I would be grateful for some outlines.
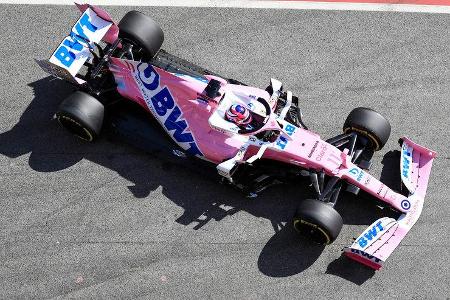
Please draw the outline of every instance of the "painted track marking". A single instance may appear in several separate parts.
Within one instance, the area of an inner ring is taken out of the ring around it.
[[[340,0],[330,0],[329,2],[288,0],[282,1],[260,0],[129,0],[125,2],[121,0],[98,0],[96,1],[80,1],[102,6],[159,6],[182,7],[217,7],[240,8],[256,8],[279,9],[310,10],[332,10],[355,11],[406,12],[435,13],[450,14],[450,0],[400,0],[396,1],[388,0],[348,0],[344,1]],[[0,4],[63,5],[73,5],[73,1],[69,0],[0,0]]]

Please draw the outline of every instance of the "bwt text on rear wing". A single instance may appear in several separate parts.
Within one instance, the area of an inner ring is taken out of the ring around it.
[[[69,33],[58,46],[51,56],[49,60],[37,60],[37,62],[42,69],[55,77],[63,79],[76,84],[83,84],[85,81],[79,73],[84,64],[91,61],[94,57],[94,52],[95,44],[103,40],[108,43],[113,43],[117,38],[118,32],[118,28],[109,15],[101,9],[86,4],[82,5],[77,4],[82,14]]]

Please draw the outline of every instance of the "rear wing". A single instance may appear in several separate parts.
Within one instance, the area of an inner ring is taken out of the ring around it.
[[[367,228],[355,241],[350,247],[344,248],[344,253],[349,257],[376,270],[380,269],[383,263],[390,255],[400,243],[418,219],[422,211],[425,196],[428,185],[433,159],[437,156],[435,152],[415,143],[406,137],[400,139],[402,147],[400,169],[402,181],[410,193],[407,198],[399,194],[398,195],[405,198],[401,201],[401,206],[406,212],[401,215],[398,220],[391,218],[382,218],[376,221]]]
[[[42,69],[53,76],[66,80],[73,83],[81,84],[85,81],[79,76],[77,76],[80,70],[85,63],[91,61],[93,57],[93,50],[96,44],[103,40],[108,43],[112,43],[117,39],[118,33],[118,28],[107,13],[101,9],[87,4],[82,5],[76,4],[82,14],[73,27],[69,34],[63,40],[52,54],[49,60],[39,60],[37,62]]]

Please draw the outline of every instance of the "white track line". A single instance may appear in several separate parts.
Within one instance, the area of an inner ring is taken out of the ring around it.
[[[450,14],[450,6],[426,5],[398,4],[353,3],[337,2],[319,2],[297,1],[279,1],[257,0],[125,0],[98,0],[90,1],[80,1],[78,2],[106,6],[159,6],[182,7],[218,7],[241,8],[256,8],[279,9],[310,10],[333,10],[356,11],[370,11],[393,12],[410,12],[433,13]],[[74,2],[70,0],[0,0],[0,4],[4,4],[59,5],[72,5]]]

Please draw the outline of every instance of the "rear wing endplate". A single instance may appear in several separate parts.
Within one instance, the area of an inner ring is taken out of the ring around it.
[[[96,44],[103,40],[110,43],[117,35],[119,30],[106,12],[93,6],[85,4],[81,5],[76,4],[82,12],[82,14],[73,27],[69,34],[63,40],[52,54],[48,61],[37,61],[43,70],[52,75],[58,78],[64,79],[74,83],[81,84],[85,82],[82,79],[76,76],[85,63],[93,58],[92,52]]]

